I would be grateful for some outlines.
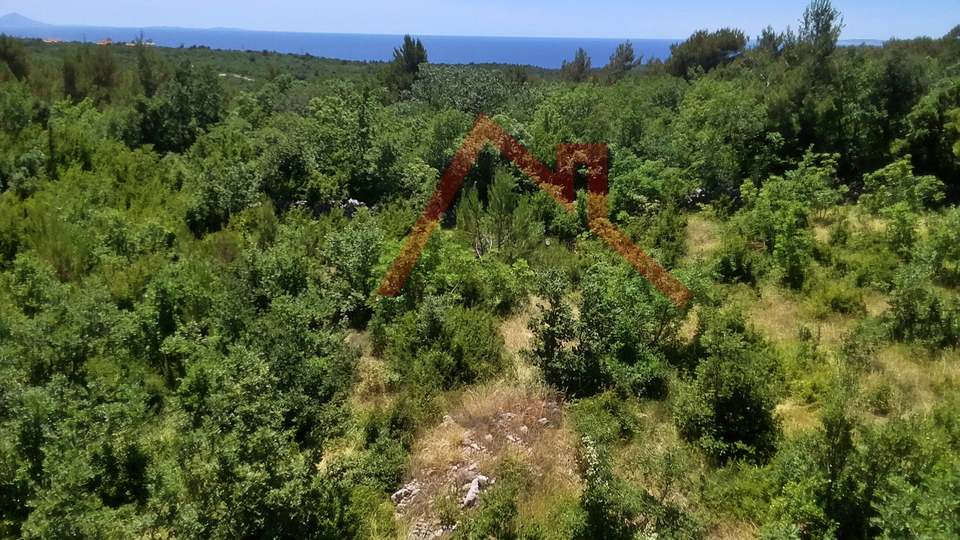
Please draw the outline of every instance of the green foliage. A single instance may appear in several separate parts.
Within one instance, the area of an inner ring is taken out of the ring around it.
[[[586,81],[591,71],[591,59],[581,47],[576,53],[573,60],[569,62],[564,59],[560,72],[560,77],[562,81],[576,83],[580,83]]]
[[[516,193],[517,182],[509,172],[501,170],[495,173],[494,178],[487,191],[487,203],[485,209],[481,205],[477,189],[471,189],[464,195],[457,213],[457,225],[480,260],[489,253],[493,253],[506,262],[511,263],[529,254],[543,239],[542,225],[534,219],[533,209],[528,198]]]
[[[681,163],[691,172],[695,180],[707,189],[736,187],[747,177],[757,172],[757,158],[763,154],[761,147],[775,147],[775,139],[765,140],[763,111],[758,102],[750,97],[749,90],[736,84],[706,78],[685,94],[674,129],[673,145]]]
[[[729,63],[742,51],[746,48],[747,39],[741,30],[724,28],[712,33],[705,29],[696,31],[684,42],[670,45],[671,53],[664,66],[671,75],[688,79],[697,72],[705,73]]]
[[[21,40],[0,33],[0,61],[3,61],[15,79],[19,81],[23,81],[29,73],[30,67],[26,48]]]
[[[753,463],[765,463],[775,454],[780,425],[772,412],[776,403],[775,373],[770,359],[760,345],[747,332],[742,316],[730,311],[718,311],[704,316],[704,329],[700,338],[701,345],[708,356],[697,366],[694,379],[682,382],[675,406],[675,421],[682,437],[700,448],[711,462],[718,464],[741,460]]]
[[[627,156],[623,159],[617,160],[611,173],[611,182],[609,199],[611,216],[615,217],[625,213],[631,216],[641,216],[652,213],[662,205],[677,202],[686,193],[688,185],[683,179],[680,169],[669,167],[661,161],[642,161],[632,156]]]
[[[517,90],[507,80],[502,71],[478,68],[471,66],[460,66],[424,64],[419,68],[417,81],[413,84],[410,93],[411,99],[433,104],[442,109],[453,109],[474,115],[482,113],[492,116],[501,112],[506,102]]]
[[[568,346],[575,334],[575,322],[570,308],[565,298],[568,282],[560,272],[550,271],[536,277],[540,288],[539,293],[544,299],[546,304],[540,315],[531,319],[529,325],[534,337],[534,344],[531,351],[532,359],[542,368],[546,382],[574,395],[589,395],[596,392],[606,383],[604,374],[595,363],[590,364],[583,358],[575,354]]]
[[[610,57],[609,62],[605,69],[605,82],[608,84],[613,84],[619,81],[637,66],[641,64],[643,55],[637,58],[633,49],[632,43],[629,40],[618,46],[616,50]]]
[[[171,79],[164,86],[157,99],[140,101],[136,106],[140,115],[140,142],[153,145],[160,152],[183,152],[189,148],[197,138],[211,126],[222,119],[224,107],[224,94],[216,73],[210,67],[199,67],[184,61],[175,71]]]
[[[790,171],[783,177],[771,177],[758,189],[750,182],[745,182],[741,188],[745,210],[741,213],[742,225],[749,239],[760,242],[771,252],[773,262],[781,280],[786,284],[794,288],[802,287],[812,260],[812,235],[808,225],[815,212],[822,215],[825,210],[839,202],[842,190],[835,186],[836,156],[820,155],[808,152],[797,169]],[[734,275],[745,270],[744,263],[731,262],[732,266],[726,271]]]
[[[419,76],[420,65],[428,62],[427,53],[419,38],[414,40],[410,35],[405,35],[403,44],[400,48],[395,48],[393,53],[394,59],[381,73],[381,77],[390,91],[392,97],[396,99],[402,96],[404,92],[409,91]]]
[[[495,320],[488,312],[451,305],[450,298],[428,297],[417,312],[407,312],[392,324],[373,330],[381,335],[381,345],[393,371],[401,379],[415,384],[416,392],[427,395],[486,380],[499,373],[505,366],[502,337],[496,330]],[[389,308],[383,306],[374,319],[373,325],[385,324],[382,320]]]
[[[957,318],[957,299],[954,293],[941,291],[929,284],[933,273],[933,266],[928,254],[924,254],[910,264],[903,267],[896,274],[890,302],[891,306],[888,322],[892,336],[895,340],[914,342],[932,348],[944,347],[956,344],[960,333]]]
[[[876,213],[883,209],[902,203],[909,210],[916,212],[929,205],[940,202],[943,198],[943,183],[933,176],[914,177],[909,155],[899,160],[873,173],[864,175],[864,186],[868,193],[861,197],[860,204],[870,211]]]
[[[836,48],[839,37],[844,26],[842,15],[834,8],[829,0],[813,0],[805,9],[798,33],[799,42],[810,44],[816,50],[819,58],[824,58]]]
[[[932,175],[943,181],[955,184],[960,173],[960,157],[953,152],[954,145],[960,142],[960,133],[957,128],[955,110],[960,107],[960,77],[954,76],[945,78],[937,83],[929,92],[922,96],[906,117],[905,122],[905,132],[900,140],[896,141],[895,148],[905,155],[909,154],[916,171],[921,175]]]
[[[377,285],[378,276],[374,275],[375,265],[379,259],[382,239],[382,232],[371,217],[362,214],[342,231],[328,235],[322,256],[335,271],[331,278],[331,289],[338,292],[338,312],[349,318],[356,324],[368,318],[367,302]]]
[[[415,441],[468,386],[513,376],[503,337],[534,301],[528,368],[515,371],[564,392],[566,421],[539,442],[561,440],[570,426],[579,437],[581,491],[523,509],[521,501],[540,498],[538,463],[507,459],[477,508],[461,512],[453,499],[441,499],[433,512],[465,538],[698,538],[756,526],[768,538],[947,538],[956,536],[958,414],[953,349],[958,343],[956,284],[960,283],[960,213],[940,205],[960,182],[956,37],[889,41],[882,48],[837,46],[843,19],[827,1],[809,5],[797,33],[766,28],[752,50],[740,30],[698,31],[666,60],[639,66],[629,42],[617,47],[604,70],[593,70],[583,50],[562,68],[429,65],[422,43],[407,36],[391,64],[352,62],[267,52],[51,43],[0,37],[0,536],[34,538],[396,538],[402,528],[387,495],[405,482]],[[374,292],[480,112],[486,113],[551,169],[561,143],[608,144],[611,217],[628,236],[695,292],[691,304],[680,309],[588,229],[584,173],[576,171],[574,213],[568,212],[489,145],[480,151],[456,206],[442,218],[397,298],[374,298]],[[690,218],[706,187],[706,217]],[[899,354],[919,357],[903,374]],[[843,205],[849,184],[860,204]]]
[[[861,317],[865,316],[866,308],[863,297],[863,291],[858,289],[849,282],[820,278],[812,287],[808,300],[808,304],[813,315],[819,319],[825,319],[831,314],[836,313]]]

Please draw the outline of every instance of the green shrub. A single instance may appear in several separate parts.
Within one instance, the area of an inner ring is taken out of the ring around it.
[[[748,332],[741,315],[733,311],[722,311],[716,314],[707,313],[704,318],[706,327],[700,338],[701,346],[708,355],[697,367],[692,380],[681,381],[673,409],[674,420],[683,439],[699,447],[713,464],[724,464],[732,460],[743,460],[753,463],[766,463],[774,454],[781,427],[774,414],[777,375],[771,360]]]
[[[914,342],[924,346],[935,348],[956,345],[960,336],[960,318],[958,318],[958,300],[955,293],[940,290],[930,283],[933,272],[932,263],[927,256],[902,268],[895,277],[895,285],[890,298],[891,307],[887,319],[892,337],[898,341]]]
[[[861,317],[866,316],[866,308],[862,290],[847,281],[838,280],[827,277],[822,277],[817,280],[816,284],[812,286],[806,301],[807,308],[816,319],[825,319],[831,314],[836,313]]]
[[[722,283],[746,283],[752,285],[756,284],[760,270],[760,254],[748,242],[743,236],[728,233],[723,236],[721,247],[717,254],[714,270]]]

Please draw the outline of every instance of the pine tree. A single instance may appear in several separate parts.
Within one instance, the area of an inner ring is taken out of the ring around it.
[[[582,47],[577,52],[572,62],[563,61],[560,73],[561,81],[579,83],[585,81],[591,69],[591,60]]]
[[[27,51],[22,41],[19,39],[0,34],[0,61],[5,62],[16,79],[21,81],[25,79],[29,71],[28,58]]]
[[[403,93],[409,90],[418,77],[420,65],[428,61],[427,53],[420,39],[414,39],[409,35],[405,35],[403,46],[394,49],[394,58],[392,62],[386,69],[384,76],[385,81],[394,99],[399,99]]]
[[[610,61],[606,68],[606,80],[607,84],[613,84],[620,80],[635,67],[640,64],[642,57],[635,57],[635,53],[631,43],[629,40],[618,46],[614,54],[610,56]]]

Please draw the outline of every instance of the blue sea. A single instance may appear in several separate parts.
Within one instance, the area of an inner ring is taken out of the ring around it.
[[[192,29],[161,27],[133,28],[44,25],[40,26],[0,26],[0,32],[19,37],[95,42],[107,38],[118,42],[134,40],[140,33],[160,46],[171,47],[201,45],[217,49],[240,50],[268,50],[283,53],[305,54],[336,59],[364,61],[387,61],[392,59],[392,50],[403,42],[401,35],[273,32],[228,29]],[[434,36],[418,36],[423,42],[432,63],[499,63],[529,65],[547,68],[559,68],[564,60],[571,60],[581,46],[592,59],[595,67],[605,66],[609,57],[625,39]],[[644,61],[654,58],[666,59],[670,55],[669,45],[683,40],[631,38],[636,55],[643,55]]]

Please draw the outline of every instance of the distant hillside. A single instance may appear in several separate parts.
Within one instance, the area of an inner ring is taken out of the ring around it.
[[[48,24],[32,20],[17,13],[11,13],[0,17],[0,27],[30,27],[49,26]]]

